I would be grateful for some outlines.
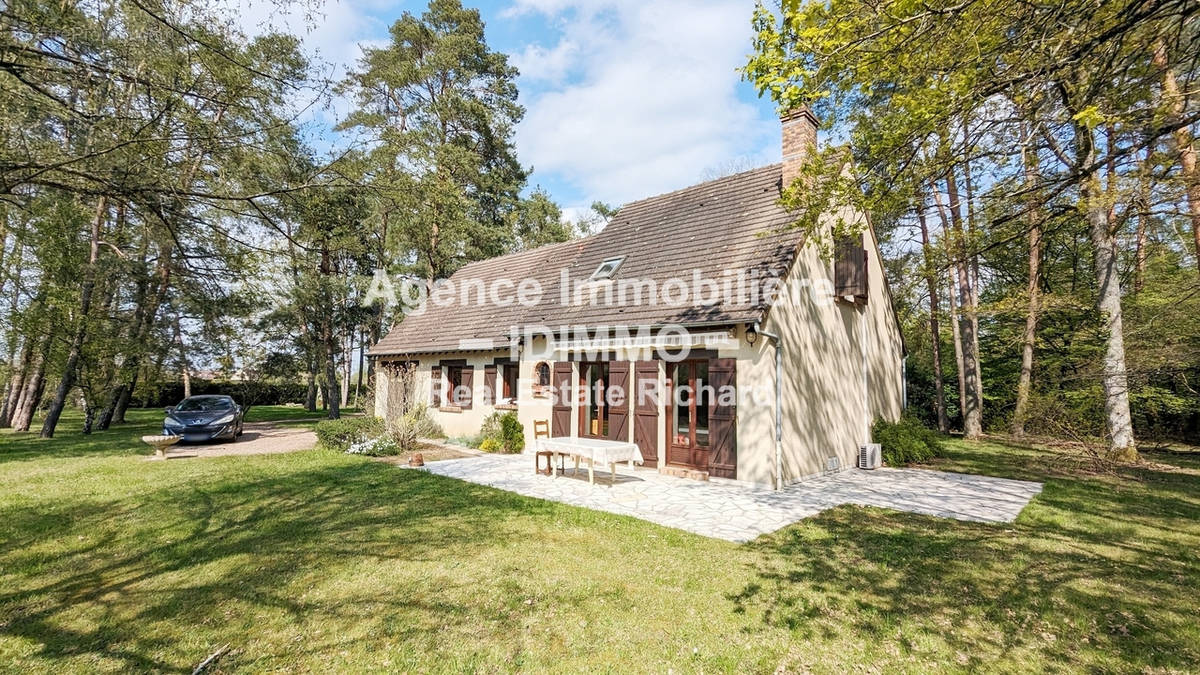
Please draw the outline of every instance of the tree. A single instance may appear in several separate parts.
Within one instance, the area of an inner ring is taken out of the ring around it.
[[[505,54],[489,49],[478,10],[464,9],[457,0],[434,0],[420,17],[407,12],[390,27],[390,45],[365,49],[356,69],[339,87],[353,98],[357,106],[338,128],[357,132],[371,148],[365,160],[367,180],[376,196],[375,209],[404,256],[410,256],[428,280],[446,277],[466,261],[499,254],[512,244],[510,225],[526,175],[516,159],[512,141],[513,131],[525,112],[517,102],[516,69],[509,65]]]
[[[965,319],[960,325],[968,436],[978,428],[972,419],[972,380],[981,381],[982,367],[971,363],[974,339],[982,334],[974,301],[980,294],[979,258],[987,241],[998,247],[1028,233],[1015,223],[1087,224],[1099,356],[1095,376],[1101,387],[1109,456],[1118,459],[1135,459],[1124,336],[1118,238],[1129,213],[1125,177],[1133,173],[1139,150],[1198,122],[1200,112],[1186,108],[1178,115],[1160,115],[1163,70],[1152,67],[1153,44],[1164,39],[1168,53],[1187,53],[1197,6],[1183,1],[1090,3],[910,4],[835,0],[829,3],[788,0],[778,16],[760,5],[755,16],[755,50],[746,67],[747,75],[785,110],[811,103],[829,123],[847,126],[868,211],[887,211],[898,201],[912,202],[913,185],[944,184],[951,235],[946,242]],[[1021,144],[1011,141],[1021,125],[1028,125],[1051,161],[1041,165],[1036,185],[1021,189]],[[819,175],[830,162],[815,162],[808,190],[789,192],[784,202],[803,211],[829,210],[812,196],[836,194],[822,187],[837,177]],[[1029,190],[1035,190],[1041,203],[1071,210],[1070,217],[1028,218]],[[972,212],[989,214],[989,222],[977,222]],[[816,219],[800,217],[799,226],[812,227]],[[975,184],[986,187],[982,195],[973,195]],[[959,178],[967,194],[957,196]]]

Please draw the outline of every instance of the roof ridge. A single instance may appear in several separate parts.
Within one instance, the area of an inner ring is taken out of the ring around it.
[[[487,263],[491,263],[520,256],[531,255],[539,252],[544,253],[552,248],[565,246],[569,244],[578,244],[596,235],[587,235],[589,236],[567,240],[567,241],[547,243],[532,249],[528,249],[520,251],[515,251],[491,257],[473,261],[467,263],[454,272],[455,275],[465,269]]]
[[[782,166],[781,161],[716,178],[644,198],[629,202],[621,206],[617,214],[619,218],[619,211],[634,205],[682,193],[723,182],[738,180],[749,174],[762,172]]]

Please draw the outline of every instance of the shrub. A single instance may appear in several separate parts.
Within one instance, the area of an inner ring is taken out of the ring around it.
[[[524,433],[523,426],[519,421],[515,413],[509,412],[501,417],[501,438],[505,451],[509,453],[520,453],[524,448]]]
[[[480,431],[478,448],[488,452],[520,453],[524,448],[524,430],[515,412],[510,411],[502,413],[497,412],[493,413],[486,418]]]
[[[943,454],[943,446],[937,433],[926,427],[919,421],[911,417],[905,416],[898,422],[894,423],[881,419],[874,424],[872,432],[874,441],[881,445],[882,457],[886,464],[896,466],[925,461]]]
[[[399,454],[402,450],[399,444],[393,439],[386,436],[383,436],[354,443],[349,446],[346,451],[347,454],[358,454],[372,456],[389,456]]]
[[[317,424],[315,430],[319,445],[324,448],[340,452],[344,452],[353,444],[380,436],[385,431],[383,422],[380,418],[369,416],[363,417],[350,417],[333,420],[322,421]]]
[[[443,437],[444,433],[440,426],[429,414],[428,406],[423,403],[416,403],[405,414],[389,422],[390,433],[392,438],[398,444],[400,451],[409,451],[417,449],[421,438],[438,438]]]

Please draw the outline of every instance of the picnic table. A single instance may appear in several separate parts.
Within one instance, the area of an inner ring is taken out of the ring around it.
[[[644,460],[637,445],[633,443],[603,439],[572,437],[539,438],[535,443],[536,451],[547,452],[551,455],[551,467],[554,477],[558,477],[558,469],[554,467],[554,456],[563,456],[572,457],[575,463],[574,470],[578,471],[580,459],[588,461],[589,483],[594,484],[594,467],[598,463],[602,466],[608,465],[610,476],[610,485],[615,483],[615,465],[622,462],[628,462],[631,469],[635,464],[642,464]]]

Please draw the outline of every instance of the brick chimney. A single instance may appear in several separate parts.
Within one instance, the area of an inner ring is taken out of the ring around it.
[[[782,135],[782,186],[786,188],[800,175],[802,167],[809,156],[816,149],[818,121],[806,104],[781,115]]]

